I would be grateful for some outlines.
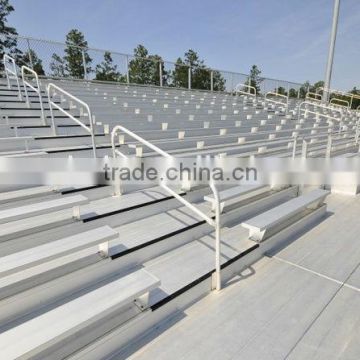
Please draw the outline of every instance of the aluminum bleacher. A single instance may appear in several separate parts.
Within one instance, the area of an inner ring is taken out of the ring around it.
[[[300,234],[316,229],[328,216],[325,197],[333,201],[335,195],[324,189],[306,189],[295,183],[279,187],[268,184],[222,186],[218,188],[195,184],[174,188],[160,182],[157,186],[143,185],[136,189],[124,191],[111,185],[78,186],[34,186],[4,189],[0,195],[0,346],[4,359],[103,359],[120,358],[123,351],[133,353],[147,334],[165,323],[239,274],[276,249],[294,243]],[[19,78],[0,79],[0,157],[79,158],[106,157],[151,158],[160,156],[172,158],[193,157],[310,158],[359,157],[360,113],[332,104],[324,105],[309,96],[305,99],[296,99],[271,92],[263,95],[246,92],[241,85],[233,93],[202,91],[79,80],[38,78],[35,72],[35,82],[26,83]]]

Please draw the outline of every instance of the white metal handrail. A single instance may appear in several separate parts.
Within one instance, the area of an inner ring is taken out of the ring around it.
[[[305,113],[309,113],[324,117],[330,119],[332,119],[337,121],[341,121],[343,116],[343,114],[341,110],[335,108],[320,104],[316,104],[312,102],[308,101],[301,102],[299,106],[298,119],[300,119],[301,113],[301,111],[304,111]],[[339,119],[329,115],[321,113],[318,111],[312,111],[308,109],[301,109],[302,106],[305,106],[308,105],[319,108],[332,111],[336,111],[336,112],[340,113],[341,118]]]
[[[343,96],[350,98],[350,103],[349,107],[351,110],[352,104],[354,99],[360,99],[360,95],[350,93],[341,91],[339,90],[332,89],[328,89],[329,95],[334,94],[342,95]],[[320,91],[324,92],[324,87],[320,87],[316,89],[316,93],[320,92]]]
[[[311,92],[308,91],[306,94],[305,98],[308,99],[314,100],[317,101],[321,101],[322,97],[320,94]]]
[[[21,101],[22,97],[17,69],[17,67],[15,61],[13,58],[6,54],[4,54],[3,59],[4,70],[6,75],[9,90],[10,88],[11,90],[10,76],[14,76],[16,80],[18,89],[18,96]],[[7,66],[11,63],[11,67]]]
[[[210,187],[213,193],[215,201],[215,220],[204,213],[169,187],[163,182],[159,184],[170,194],[195,213],[202,218],[210,225],[214,227],[216,236],[215,257],[216,290],[221,290],[221,265],[220,260],[221,242],[220,238],[221,232],[221,225],[220,216],[221,216],[219,195],[216,186],[211,182]],[[123,132],[139,142],[153,150],[160,155],[166,158],[173,158],[171,155],[124,127],[120,125],[118,125],[113,128],[111,135],[111,140],[113,155],[115,159],[117,154],[124,158],[128,158],[129,157],[116,149],[115,142],[115,138],[119,131]],[[120,186],[116,192],[121,193]]]
[[[350,103],[348,101],[337,98],[332,98],[329,103],[334,105],[344,107],[348,109],[350,108]],[[335,101],[339,103],[341,103],[345,104],[345,106],[343,105],[338,104],[334,103]]]
[[[235,92],[256,97],[257,95],[257,91],[255,87],[248,84],[238,83],[235,88]],[[241,88],[245,88],[249,89],[247,91],[241,90]],[[254,93],[251,93],[251,91],[252,89]]]
[[[41,89],[39,79],[37,73],[32,69],[23,65],[21,68],[22,81],[23,83],[25,94],[27,104],[30,108],[30,102],[27,89],[27,86],[37,93],[39,97],[40,108],[41,112],[41,117],[44,125],[47,125],[44,110],[42,98]],[[26,76],[25,72],[32,74],[35,79],[36,85],[36,87],[26,80],[25,77]]]
[[[221,215],[220,204],[220,200],[218,191],[216,187],[213,183],[210,183],[210,187],[213,193],[215,201],[215,219],[211,218],[181,196],[173,190],[163,183],[160,185],[168,192],[196,214],[205,220],[209,225],[214,227],[215,231],[215,277],[216,275],[215,284],[215,290],[220,291],[222,286],[221,275],[221,221],[220,219]]]
[[[327,139],[325,151],[325,157],[330,159],[333,146],[334,145],[335,146],[339,144],[334,144],[334,141],[339,141],[344,140],[340,137],[347,134],[352,135],[353,135],[355,143],[357,144],[358,143],[358,139],[354,136],[353,131],[344,131],[336,134],[332,133],[327,134]],[[309,149],[309,146],[324,146],[314,142],[316,143],[311,143],[312,138],[308,137],[302,137],[302,142],[301,157],[303,158],[307,158],[308,152],[311,151],[318,151],[315,149]],[[293,158],[295,158],[295,154],[296,150],[293,146]],[[320,136],[318,137],[325,137],[326,135],[324,134]],[[318,150],[321,151],[321,149]]]
[[[118,125],[113,128],[111,135],[111,141],[112,147],[113,157],[116,158],[116,155],[121,155],[120,156],[125,158],[129,157],[127,156],[118,150],[116,149],[115,142],[115,138],[118,132],[121,131],[153,150],[160,155],[165,157],[168,158],[172,158],[172,156],[158,147],[141,137],[137,135],[128,129],[120,125]]]
[[[273,92],[267,92],[265,95],[265,100],[276,104],[280,104],[285,106],[287,110],[288,106],[288,102],[289,100],[288,96],[287,96]],[[285,104],[283,101],[278,101],[273,99],[269,99],[268,96],[279,97],[282,99],[284,99],[286,100]]]
[[[52,130],[55,137],[57,135],[56,130],[55,120],[53,112],[53,106],[60,111],[65,115],[75,122],[88,132],[90,133],[92,141],[93,154],[95,158],[97,157],[96,152],[96,147],[94,129],[94,123],[90,108],[88,104],[61,88],[50,82],[47,86],[48,99],[50,111],[52,126]],[[57,94],[57,92],[68,97],[69,98],[78,103],[82,106],[87,110],[87,116],[89,119],[90,126],[86,125],[67,111],[53,101],[51,96]]]

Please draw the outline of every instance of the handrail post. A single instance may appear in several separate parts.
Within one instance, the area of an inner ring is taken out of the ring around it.
[[[130,78],[129,67],[129,57],[130,56],[126,55],[126,72],[127,84],[131,83],[130,82]]]
[[[49,83],[47,86],[48,99],[51,117],[52,127],[53,133],[56,137],[56,129],[54,116],[53,111],[53,107],[54,107],[70,118],[72,120],[81,126],[85,130],[90,133],[92,142],[93,152],[94,157],[96,158],[97,151],[96,150],[96,146],[94,128],[94,121],[89,105],[83,101],[59,87],[52,83]],[[76,118],[71,114],[65,110],[60,106],[51,100],[51,92],[52,88],[54,89],[85,107],[87,112],[90,124],[90,127],[89,127]]]
[[[30,44],[29,38],[26,38],[26,42],[28,47],[28,51],[30,64],[32,71],[34,68],[34,66],[32,56]]]
[[[42,98],[41,89],[39,79],[37,74],[34,70],[27,67],[23,65],[21,68],[21,72],[24,89],[26,98],[26,101],[29,108],[30,106],[30,101],[28,95],[27,86],[28,86],[32,89],[38,94],[42,121],[43,125],[47,125],[44,110]],[[25,71],[27,71],[32,74],[34,75],[36,83],[36,89],[32,84],[25,80]]]
[[[21,101],[22,101],[22,95],[19,80],[17,69],[17,67],[14,59],[8,55],[6,54],[3,55],[3,60],[4,70],[7,78],[8,88],[11,89],[11,86],[9,74],[13,75],[15,78],[17,83],[18,91],[18,96]],[[7,67],[7,62],[10,62],[12,66],[12,70]]]
[[[328,138],[326,152],[326,158],[330,158],[331,154],[332,144],[332,135],[330,134],[329,133]]]
[[[303,139],[302,146],[302,155],[301,153],[302,158],[307,158],[307,152],[308,148],[307,150],[308,144],[307,142],[303,137],[302,141]]]
[[[82,49],[82,59],[84,71],[84,80],[87,80],[87,71],[86,62],[85,55],[85,51],[86,50]]]
[[[192,82],[191,75],[191,68],[189,65],[188,72],[188,89],[191,90],[191,80]]]
[[[216,284],[216,291],[220,291],[222,287],[221,274],[221,225],[220,218],[221,214],[220,207],[220,200],[218,191],[214,183],[210,183],[210,187],[214,195],[215,205],[215,225],[214,223],[215,231],[215,262]]]
[[[52,105],[51,96],[50,83],[47,88],[48,97],[48,101],[50,113],[51,119],[51,125],[53,136],[55,136],[57,135],[54,116]]]
[[[160,87],[163,87],[163,74],[162,63],[163,62],[159,61],[159,83]]]
[[[297,143],[297,136],[295,136],[294,139],[293,148],[292,159],[295,159],[296,155]]]

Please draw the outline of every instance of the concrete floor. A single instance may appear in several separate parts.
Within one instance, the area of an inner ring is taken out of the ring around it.
[[[148,338],[143,340],[141,349],[129,356],[132,360],[223,359],[270,360],[289,359],[360,360],[360,226],[359,222],[360,208],[360,196],[350,197],[332,195],[327,198],[329,215],[324,221],[283,249],[266,257],[230,281],[220,293],[212,293],[179,315],[179,319],[172,319],[170,323],[163,323],[157,331],[160,335],[150,334]]]

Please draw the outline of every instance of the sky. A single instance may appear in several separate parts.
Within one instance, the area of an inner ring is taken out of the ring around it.
[[[67,31],[75,27],[83,32],[90,47],[108,49],[124,53],[132,53],[137,44],[144,44],[153,53],[161,55],[164,60],[174,61],[190,48],[198,52],[209,67],[243,73],[248,73],[251,65],[256,64],[262,71],[262,76],[302,83],[307,80],[313,82],[324,79],[330,36],[334,0],[70,0],[9,0],[16,10],[8,17],[9,25],[14,26],[21,35],[64,42]],[[360,48],[359,44],[360,26],[360,0],[341,0],[340,14],[331,88],[350,90],[355,86],[360,88]]]

